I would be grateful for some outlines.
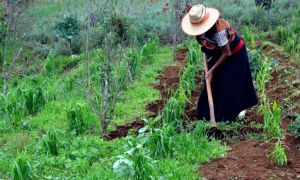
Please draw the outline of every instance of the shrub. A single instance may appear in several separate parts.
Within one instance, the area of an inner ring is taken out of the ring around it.
[[[297,138],[300,138],[300,114],[297,114],[296,117],[295,121],[291,123],[290,123],[288,127],[290,132],[294,134]]]
[[[77,17],[78,16],[72,15],[67,15],[69,16],[65,16],[61,21],[56,23],[55,28],[57,35],[57,36],[67,40],[69,44],[70,48],[71,52],[72,50],[72,41],[77,35],[78,37],[79,32],[81,28],[81,26],[80,22]]]

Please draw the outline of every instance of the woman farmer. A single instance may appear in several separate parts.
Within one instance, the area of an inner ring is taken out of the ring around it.
[[[211,82],[212,94],[214,101],[215,116],[217,122],[235,120],[239,113],[246,114],[244,110],[257,104],[258,102],[252,79],[246,48],[242,39],[240,39],[234,27],[228,22],[225,19],[221,18],[218,10],[213,8],[207,8],[202,5],[195,5],[190,10],[182,19],[182,29],[184,33],[196,37],[196,39],[201,46],[201,50],[205,53],[206,60],[209,68],[205,78]],[[197,105],[198,119],[210,119],[207,91],[204,86]]]

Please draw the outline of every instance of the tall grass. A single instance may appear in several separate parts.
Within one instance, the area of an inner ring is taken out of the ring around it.
[[[46,103],[46,102],[51,100],[53,97],[44,89],[43,84],[38,83],[37,81],[33,80],[33,82],[30,82],[29,85],[23,86],[20,87],[15,90],[9,92],[8,94],[4,95],[2,93],[0,100],[0,112],[4,115],[0,118],[3,118],[9,123],[13,124],[14,126],[18,126],[19,122],[21,122],[23,118],[30,115],[33,116],[37,114],[42,108]]]
[[[85,112],[86,114],[86,110],[83,103],[71,103],[68,108],[67,111],[67,118],[68,122],[69,130],[73,132],[77,135],[84,133],[87,127],[87,123],[88,119],[86,117]]]
[[[35,179],[35,177],[33,173],[32,168],[29,162],[26,158],[26,157],[22,155],[20,156],[19,156],[15,162],[13,172],[13,179],[16,180],[25,180],[23,179],[30,180]]]
[[[51,155],[56,156],[59,154],[59,149],[58,138],[57,134],[56,129],[51,129],[53,130],[50,130],[43,136],[41,140],[43,148],[45,151],[47,155]]]

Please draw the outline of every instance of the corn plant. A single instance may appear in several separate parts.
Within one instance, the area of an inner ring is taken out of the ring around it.
[[[84,133],[84,132],[86,128],[86,120],[84,115],[85,111],[84,109],[84,105],[80,103],[75,103],[77,104],[72,104],[68,107],[67,112],[67,117],[69,128],[72,131],[77,135]]]
[[[267,82],[271,79],[270,70],[271,66],[271,62],[266,58],[262,58],[260,59],[261,63],[261,66],[259,71],[257,72],[255,80],[256,84],[256,86],[259,92],[264,93],[265,93],[265,87]]]
[[[43,148],[48,156],[49,155],[57,156],[59,152],[59,147],[57,133],[55,129],[53,129],[49,131],[48,130],[47,134],[44,135],[41,140]]]
[[[196,88],[195,78],[197,71],[197,67],[193,65],[188,65],[188,66],[184,72],[183,73],[181,77],[180,83],[180,87],[182,87],[187,97],[191,96],[191,92]]]
[[[285,149],[282,145],[281,141],[279,139],[278,141],[275,145],[273,151],[274,152],[271,152],[268,156],[272,161],[272,162],[278,166],[286,166],[287,164],[287,157],[285,153]]]
[[[178,99],[174,97],[171,97],[167,102],[163,110],[162,111],[162,119],[164,124],[170,124],[174,125],[175,129],[178,131],[182,129],[182,123],[184,111],[184,104]]]
[[[153,55],[157,50],[159,42],[158,38],[155,39],[151,41],[149,41],[143,45],[142,49],[140,51],[141,61],[144,63],[148,63],[148,64],[152,63],[154,59]]]
[[[16,180],[30,180],[35,179],[31,166],[28,160],[26,160],[25,156],[19,156],[15,162],[14,164],[13,175],[13,179]]]
[[[173,126],[169,124],[165,125],[162,125],[164,126],[160,129],[153,129],[148,135],[148,141],[146,142],[146,146],[150,151],[151,155],[156,159],[160,159],[168,157],[172,158],[171,157],[173,156],[175,144],[174,137],[175,131]]]
[[[188,50],[187,61],[189,65],[196,65],[201,63],[202,56],[201,55],[199,49],[199,45],[194,43],[194,41],[192,41],[188,46]]]
[[[243,30],[243,37],[244,35],[245,42],[247,42],[249,47],[254,48],[255,43],[255,39],[254,34],[253,34],[248,26],[245,26]]]
[[[274,102],[272,109],[272,111],[270,110],[269,105],[264,106],[263,111],[264,126],[264,130],[269,138],[276,137],[280,138],[281,136],[281,132],[280,128],[281,122],[281,110],[278,106],[276,102]]]

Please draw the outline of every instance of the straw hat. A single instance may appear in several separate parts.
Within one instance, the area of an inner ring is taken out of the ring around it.
[[[211,8],[207,8],[203,5],[199,4],[193,6],[188,13],[184,16],[182,20],[181,25],[183,32],[189,35],[194,36],[203,34],[209,30],[217,21],[220,15],[220,13],[217,9]]]

